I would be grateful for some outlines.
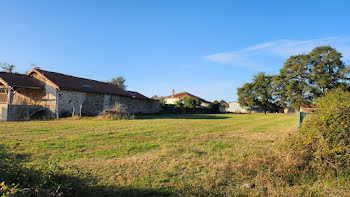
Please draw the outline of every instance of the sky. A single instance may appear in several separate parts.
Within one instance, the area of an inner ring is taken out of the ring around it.
[[[6,62],[15,65],[18,72],[24,73],[36,65],[42,69],[96,80],[105,81],[118,76],[123,76],[126,80],[127,89],[139,92],[150,97],[154,95],[163,96],[170,96],[172,88],[177,93],[185,91],[196,95],[210,101],[218,100],[237,101],[237,88],[250,81],[259,72],[270,74],[277,74],[289,56],[301,53],[309,53],[315,46],[330,45],[343,54],[343,62],[350,64],[350,2],[346,1],[231,1],[179,0],[175,1],[161,0],[94,1],[90,0],[74,1],[58,0],[54,1],[0,0],[0,62]]]

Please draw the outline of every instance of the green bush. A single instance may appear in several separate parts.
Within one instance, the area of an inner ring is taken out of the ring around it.
[[[350,155],[350,92],[344,91],[340,89],[336,89],[329,92],[322,98],[318,102],[317,106],[318,110],[316,115],[308,117],[293,145],[293,147],[307,164],[310,169],[315,170],[322,173],[333,172],[349,167]]]
[[[194,108],[198,106],[200,106],[201,102],[197,99],[196,98],[188,97],[186,97],[188,96],[184,97],[180,100],[183,102],[184,107],[190,108]]]
[[[336,89],[330,91],[323,97],[318,100],[317,105],[317,113],[306,116],[306,120],[297,134],[291,134],[284,139],[276,148],[276,153],[272,154],[267,157],[251,158],[247,159],[235,172],[235,176],[240,175],[252,185],[254,185],[254,189],[246,189],[245,192],[249,192],[252,195],[259,195],[263,193],[273,196],[318,196],[322,194],[327,195],[327,191],[320,191],[314,188],[314,184],[326,183],[330,180],[335,181],[344,180],[348,180],[350,175],[350,93],[340,89]]]

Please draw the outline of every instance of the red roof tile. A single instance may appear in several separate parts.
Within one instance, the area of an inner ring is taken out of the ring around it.
[[[182,98],[187,96],[188,97],[196,98],[202,102],[209,103],[211,103],[201,98],[191,94],[187,92],[182,92],[177,94],[176,94],[165,97],[166,98]]]
[[[312,104],[307,104],[301,107],[305,108],[316,108],[316,105]]]

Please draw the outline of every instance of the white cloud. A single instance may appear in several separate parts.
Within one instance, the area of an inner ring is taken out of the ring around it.
[[[296,40],[288,40],[286,39],[263,43],[258,44],[244,48],[240,50],[230,52],[218,53],[209,55],[204,57],[206,60],[223,64],[230,64],[234,66],[251,68],[259,70],[269,68],[264,65],[264,61],[261,57],[274,57],[281,58],[285,59],[292,55],[303,53],[309,53],[314,47],[324,45],[330,45],[335,48],[342,53],[344,60],[350,60],[350,37],[343,37],[340,36],[336,37],[329,37],[317,39],[300,41]]]

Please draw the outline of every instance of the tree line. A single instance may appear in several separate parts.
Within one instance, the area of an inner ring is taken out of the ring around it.
[[[313,104],[319,98],[325,95],[325,93],[331,89],[337,88],[341,88],[346,90],[350,90],[349,79],[350,69],[341,59],[343,55],[330,46],[321,46],[314,48],[309,54],[299,54],[288,58],[278,75],[269,75],[262,72],[259,73],[254,76],[252,82],[246,83],[241,87],[237,89],[238,99],[241,106],[260,109],[266,111],[273,109],[275,110],[283,108],[293,108],[297,111],[300,111],[301,106],[308,104]]]

